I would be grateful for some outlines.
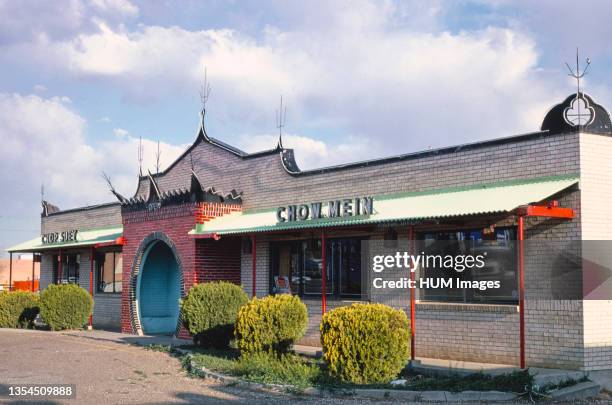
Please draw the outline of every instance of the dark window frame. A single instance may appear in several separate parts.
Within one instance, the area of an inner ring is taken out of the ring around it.
[[[297,252],[300,264],[297,288],[294,289],[292,284],[292,294],[304,298],[322,298],[322,292],[305,292],[305,288],[304,277],[307,245],[311,243],[320,246],[321,238],[311,238],[309,239],[281,240],[270,242],[269,281],[269,292],[274,295],[274,277],[279,274],[279,245],[286,244],[292,245],[289,250],[293,256],[295,245],[299,245]],[[330,237],[326,238],[326,247],[327,275],[331,277],[332,284],[326,283],[326,296],[330,298],[352,300],[359,301],[367,299],[368,293],[364,289],[363,268],[360,268],[360,294],[342,293],[342,265],[336,267],[333,244],[337,242],[349,240],[356,240],[359,245],[370,237],[366,236],[343,236],[341,237]],[[363,256],[364,252],[360,249],[360,255],[359,262],[362,263]],[[293,273],[290,278],[294,277]]]
[[[419,302],[429,303],[444,302],[469,305],[509,305],[514,306],[518,305],[518,271],[519,259],[518,236],[518,227],[514,225],[504,226],[495,227],[495,231],[500,230],[513,230],[516,238],[508,240],[516,242],[514,255],[516,266],[514,266],[514,272],[517,285],[517,296],[510,299],[491,299],[467,300],[465,292],[463,295],[463,300],[443,299],[434,297],[428,298],[426,290],[420,290],[418,296]],[[466,232],[466,233],[482,231],[482,228],[462,228],[454,229],[442,229],[433,231],[420,231],[416,233],[416,240],[419,245],[417,251],[421,251],[424,249],[425,235],[435,233],[437,234]]]
[[[81,253],[68,253],[62,252],[62,254],[53,254],[53,284],[74,284],[79,285],[80,277]],[[72,272],[70,268],[70,263],[75,264],[73,281],[70,281]],[[59,272],[60,256],[62,261],[61,280]]]
[[[107,251],[101,251],[95,253],[95,267],[96,271],[95,274],[96,280],[95,294],[102,294],[115,295],[122,294],[122,289],[116,292],[116,275],[115,266],[117,253],[122,256],[122,250],[109,250]],[[110,253],[114,254],[113,255],[113,264],[112,281],[113,291],[104,291],[102,284],[104,266],[106,255]],[[100,258],[104,258],[101,261]]]

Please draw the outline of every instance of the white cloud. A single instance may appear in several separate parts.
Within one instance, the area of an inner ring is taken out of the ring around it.
[[[35,210],[32,206],[38,199],[40,184],[44,183],[48,199],[64,208],[111,201],[113,197],[108,191],[100,175],[104,170],[112,177],[117,189],[126,195],[130,195],[135,191],[138,168],[137,158],[139,139],[120,129],[115,130],[116,135],[99,142],[92,142],[87,137],[85,120],[77,113],[69,108],[58,98],[45,99],[35,95],[0,94],[0,141],[3,145],[0,162],[0,171],[11,175],[4,176],[2,186],[7,190],[19,191],[19,199],[12,193],[2,193],[2,204],[5,209],[19,211],[24,209]],[[187,145],[172,145],[162,142],[160,161],[162,169],[174,161],[185,149]],[[155,157],[157,149],[157,140],[143,139],[143,170],[155,170]]]
[[[117,14],[121,16],[130,17],[135,17],[138,15],[139,11],[138,7],[127,0],[89,0],[91,6],[97,11],[108,14]]]
[[[259,40],[229,29],[191,31],[178,27],[142,26],[132,30],[99,22],[97,31],[51,45],[60,69],[68,67],[73,74],[100,79],[114,84],[133,99],[151,102],[187,89],[195,94],[202,76],[202,66],[206,65],[213,84],[212,102],[226,120],[244,122],[242,132],[263,132],[263,119],[275,107],[279,93],[286,95],[295,123],[303,128],[309,126],[314,132],[331,131],[383,143],[380,150],[404,152],[536,130],[545,110],[562,96],[553,90],[546,75],[537,68],[538,55],[534,42],[527,36],[517,31],[492,27],[477,31],[425,33],[395,26],[396,6],[375,7],[365,0],[344,13],[337,13],[333,24],[318,31],[287,30],[267,26]]]
[[[128,135],[130,133],[126,130],[121,128],[116,128],[113,130],[113,134],[118,137],[124,137]]]
[[[284,148],[291,148],[295,150],[295,158],[301,170],[305,170],[317,168],[353,161],[366,160],[380,153],[380,147],[368,141],[360,141],[354,137],[350,137],[344,142],[336,144],[328,144],[323,141],[304,136],[289,134],[285,134],[282,139]],[[278,135],[273,135],[264,134],[260,135],[243,135],[237,140],[242,149],[248,152],[255,152],[273,148],[278,142]]]

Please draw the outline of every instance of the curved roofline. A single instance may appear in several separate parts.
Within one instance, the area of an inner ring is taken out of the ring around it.
[[[278,154],[281,165],[287,174],[295,177],[313,175],[362,167],[373,166],[425,157],[458,152],[459,151],[503,144],[554,135],[549,131],[543,130],[481,141],[467,143],[433,149],[402,154],[379,158],[341,164],[306,170],[300,170],[295,160],[293,149],[283,147],[280,143],[274,148],[252,153],[248,153],[210,136],[206,132],[204,125],[205,110],[202,110],[200,123],[196,139],[192,145],[188,148],[171,164],[164,170],[151,176],[155,178],[164,175],[183,159],[202,141],[220,148],[242,159],[249,159]],[[145,180],[149,175],[141,175],[138,180]]]
[[[540,127],[541,130],[547,129],[552,133],[560,133],[587,132],[597,134],[612,134],[611,122],[610,112],[602,105],[596,102],[592,96],[588,93],[583,91],[578,91],[570,94],[560,102],[550,107],[545,114]],[[571,125],[565,117],[565,110],[570,107],[562,108],[568,104],[573,105],[571,101],[578,98],[583,98],[586,104],[593,109],[593,115],[590,121],[584,124]],[[602,124],[601,119],[607,120],[607,124],[604,129],[600,129]],[[603,112],[603,119],[597,114]],[[597,111],[598,108],[602,111]],[[554,121],[559,119],[559,122]],[[595,123],[596,119],[599,122]],[[556,110],[563,109],[560,111]]]
[[[274,154],[281,151],[280,145],[271,149],[252,153],[248,153],[215,138],[209,136],[206,131],[204,126],[205,110],[203,109],[200,113],[201,119],[195,141],[178,157],[165,169],[159,173],[151,174],[154,177],[163,176],[190,153],[200,142],[205,142],[220,148],[243,159],[250,159]],[[148,178],[148,174],[144,175],[139,175],[139,180]]]

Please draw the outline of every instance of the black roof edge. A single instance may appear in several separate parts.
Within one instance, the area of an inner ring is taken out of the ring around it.
[[[440,148],[397,155],[382,158],[353,162],[320,168],[301,171],[291,171],[285,168],[290,175],[295,176],[321,174],[336,171],[360,167],[374,166],[383,164],[432,156],[453,153],[463,150],[475,149],[483,147],[492,146],[533,139],[542,138],[546,136],[562,135],[567,133],[562,133],[550,134],[549,131],[538,131],[528,133],[481,141]]]
[[[562,135],[575,132],[550,133],[548,130],[538,131],[492,139],[468,143],[428,150],[420,151],[380,158],[336,165],[320,168],[305,170],[293,170],[285,165],[282,152],[293,152],[292,149],[285,148],[278,145],[274,148],[258,152],[248,153],[207,135],[203,123],[203,116],[204,112],[202,112],[202,121],[195,142],[172,163],[166,169],[159,173],[153,174],[153,177],[163,176],[194,149],[201,142],[206,142],[223,149],[243,159],[247,159],[261,157],[279,153],[281,164],[287,173],[293,176],[303,176],[319,174],[361,167],[372,166],[401,161],[457,152],[461,150],[465,150],[498,145],[550,136]],[[139,181],[147,178],[147,175],[139,176]],[[288,157],[293,160],[293,155]]]
[[[67,209],[48,214],[46,217],[49,217],[62,214],[75,212],[91,210],[101,208],[113,206],[117,205],[118,206],[122,205],[118,201],[116,202],[104,203],[86,206]],[[42,215],[40,215],[44,217],[46,216]]]

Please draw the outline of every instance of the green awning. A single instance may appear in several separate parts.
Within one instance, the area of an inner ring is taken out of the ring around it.
[[[509,213],[519,207],[532,203],[537,203],[577,183],[580,179],[576,175],[550,177],[517,181],[510,181],[420,192],[407,193],[374,197],[374,213],[370,215],[335,218],[324,218],[300,221],[284,222],[277,222],[276,209],[254,211],[234,212],[196,226],[189,234],[196,235],[224,235],[262,232],[371,224],[441,218],[457,217],[478,214]]]
[[[8,252],[37,252],[51,249],[66,248],[93,246],[99,244],[106,244],[115,242],[120,237],[123,235],[123,226],[118,227],[84,230],[79,230],[77,233],[76,241],[60,243],[55,243],[43,244],[40,236],[7,249]]]

